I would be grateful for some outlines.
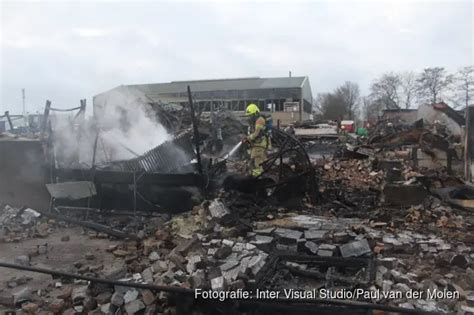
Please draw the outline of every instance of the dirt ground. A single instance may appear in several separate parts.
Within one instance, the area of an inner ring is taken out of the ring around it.
[[[14,262],[16,256],[27,255],[33,253],[31,260],[31,266],[67,271],[68,267],[77,262],[82,262],[91,266],[104,265],[110,265],[114,259],[114,255],[105,251],[110,246],[118,243],[107,239],[92,239],[79,227],[71,227],[55,231],[46,238],[40,238],[30,239],[16,243],[0,243],[0,261],[9,262]],[[5,268],[0,268],[0,280],[3,289],[0,289],[0,296],[11,296],[12,293],[17,292],[26,287],[35,290],[42,289],[54,283],[52,276],[44,274],[37,273]],[[7,282],[13,278],[19,278],[22,277],[33,278],[25,284],[12,288],[8,288]],[[38,251],[38,247],[47,244],[47,252],[43,254],[36,254]],[[85,254],[92,254],[95,259],[86,260]],[[69,236],[69,241],[60,241],[65,236]],[[0,307],[0,311],[4,311],[8,309]]]

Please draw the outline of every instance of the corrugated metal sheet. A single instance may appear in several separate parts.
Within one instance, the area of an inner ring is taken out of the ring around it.
[[[180,173],[181,168],[189,164],[191,160],[195,158],[191,138],[189,133],[185,133],[171,141],[168,141],[154,148],[140,156],[129,160],[113,162],[106,166],[106,169],[121,171],[138,171],[168,173],[175,172]]]

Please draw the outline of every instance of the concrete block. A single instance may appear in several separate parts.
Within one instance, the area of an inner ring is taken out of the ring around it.
[[[371,252],[371,250],[368,243],[366,239],[362,239],[364,240],[357,241],[342,245],[339,248],[343,257],[358,257],[360,256]]]
[[[225,290],[225,280],[223,276],[219,276],[221,277],[218,277],[211,279],[211,286],[212,290],[217,291],[221,291]]]
[[[291,240],[292,241],[297,241],[303,234],[304,233],[297,230],[287,229],[281,228],[277,228],[274,232],[275,234],[279,236],[283,239]]]
[[[231,214],[230,213],[230,212],[226,206],[220,201],[216,199],[217,200],[213,200],[209,206],[209,211],[212,217],[213,218],[218,219],[222,219]]]
[[[140,300],[135,300],[128,303],[124,306],[126,313],[130,315],[135,314],[142,310],[146,308],[145,304]]]

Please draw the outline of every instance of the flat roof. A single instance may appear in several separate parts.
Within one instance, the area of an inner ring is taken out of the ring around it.
[[[188,84],[193,92],[218,91],[237,90],[268,89],[301,88],[307,77],[302,77],[286,77],[264,78],[257,77],[245,78],[200,80],[180,81],[174,81],[167,83],[144,84],[128,85],[124,85],[124,87],[132,88],[136,88],[145,92],[149,92],[161,94],[172,93],[181,93],[187,91]]]

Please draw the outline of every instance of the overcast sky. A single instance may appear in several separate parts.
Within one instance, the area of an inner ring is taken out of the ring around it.
[[[225,1],[215,2],[93,2],[89,1],[61,2],[1,2],[1,94],[0,113],[8,109],[13,113],[21,113],[21,89],[26,88],[28,112],[44,109],[45,99],[50,99],[55,107],[78,107],[80,98],[86,98],[90,107],[94,95],[122,84],[153,83],[180,80],[258,76],[262,77],[287,76],[290,69],[294,76],[309,76],[313,94],[329,91],[348,80],[357,82],[365,93],[372,79],[385,71],[421,70],[426,67],[441,66],[451,71],[473,63],[473,1],[394,1],[372,2],[351,1],[285,2],[242,2],[233,4]]]

